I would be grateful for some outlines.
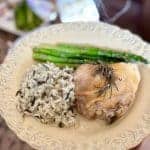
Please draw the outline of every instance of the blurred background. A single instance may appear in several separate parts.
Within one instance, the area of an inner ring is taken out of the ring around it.
[[[150,0],[0,0],[0,65],[4,59],[7,54],[8,50],[13,44],[16,39],[31,31],[43,26],[53,25],[54,24],[66,22],[73,22],[82,21],[86,22],[88,21],[101,22],[106,22],[110,24],[114,24],[121,27],[129,30],[134,33],[138,34],[141,38],[150,43]],[[9,130],[4,120],[0,116],[0,150],[32,150],[32,148],[25,143],[19,140],[13,132]],[[149,139],[147,139],[138,147],[134,149],[138,150],[149,150],[150,148]]]

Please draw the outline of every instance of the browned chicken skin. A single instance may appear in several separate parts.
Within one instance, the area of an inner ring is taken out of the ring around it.
[[[106,66],[87,64],[81,65],[76,71],[74,76],[75,80],[76,105],[77,107],[78,112],[84,116],[89,119],[99,118],[104,120],[109,123],[110,123],[124,115],[127,111],[133,102],[135,98],[135,94],[137,90],[139,82],[140,82],[140,75],[138,69],[138,67],[134,64],[118,63],[114,63],[116,64],[111,64]]]

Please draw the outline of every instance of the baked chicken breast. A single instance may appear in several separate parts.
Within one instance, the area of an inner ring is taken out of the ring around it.
[[[123,63],[115,63],[113,64],[106,65],[102,64],[95,65],[91,64],[84,64],[78,67],[74,75],[75,85],[75,89],[76,101],[77,111],[85,117],[89,119],[94,119],[98,118],[104,120],[108,123],[111,123],[125,114],[133,103],[135,99],[135,95],[140,81],[140,75],[137,64]]]

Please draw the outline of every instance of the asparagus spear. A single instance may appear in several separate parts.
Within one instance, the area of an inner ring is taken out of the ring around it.
[[[60,47],[61,48],[65,48],[69,50],[80,50],[84,53],[82,54],[86,53],[86,55],[103,56],[109,57],[122,60],[126,62],[139,62],[148,63],[150,62],[143,57],[135,54],[133,54],[129,52],[123,52],[114,50],[107,48],[102,48],[86,45],[71,44],[61,43],[60,43],[56,45]]]
[[[62,67],[67,67],[68,66],[68,67],[76,68],[79,64],[62,63],[62,62],[61,63],[55,62],[53,61],[53,63],[55,63],[55,65],[57,65],[58,67],[62,68]],[[41,54],[38,53],[33,53],[33,57],[34,59],[42,62],[47,62],[48,61],[52,62],[52,61],[48,60],[48,59],[45,59],[46,57],[44,57],[44,59],[43,59],[43,56],[41,56]],[[43,55],[43,54],[42,54]],[[53,57],[54,58],[54,57]]]
[[[67,64],[80,64],[87,63],[91,63],[91,60],[83,59],[76,59],[68,58],[54,57],[56,56],[42,54],[42,53],[35,52],[33,53],[33,57],[36,61],[37,60],[44,62],[49,61],[55,63],[60,63],[64,64],[62,63]]]
[[[42,54],[55,56],[57,57],[68,58],[83,59],[87,59],[93,61],[97,61],[112,62],[118,62],[122,60],[118,59],[110,58],[103,56],[91,56],[81,55],[78,50],[77,52],[75,49],[75,51],[67,49],[60,48],[56,46],[50,46],[48,47],[37,47],[33,48],[33,52],[37,52]]]
[[[144,58],[140,56],[133,54],[125,52],[114,51],[110,49],[99,48],[95,47],[82,45],[66,44],[58,44],[56,45],[43,45],[39,47],[35,47],[33,50],[34,53],[38,53],[39,56],[37,57],[42,57],[41,59],[45,61],[47,60],[49,61],[63,63],[76,63],[78,64],[96,62],[94,63],[103,62],[134,62],[138,61],[146,63],[148,63],[148,61]],[[44,55],[44,58],[41,56]],[[51,59],[54,58],[56,59]]]

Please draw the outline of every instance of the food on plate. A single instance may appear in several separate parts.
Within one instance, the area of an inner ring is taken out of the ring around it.
[[[74,90],[75,86],[73,80],[73,69],[66,67],[62,69],[58,68],[54,64],[50,63],[45,63],[47,64],[40,64],[32,66],[32,67],[26,74],[21,83],[20,88],[17,92],[17,94],[19,101],[18,107],[21,112],[25,115],[32,116],[38,119],[42,122],[48,124],[52,124],[52,123],[57,125],[60,127],[69,127],[75,125],[75,114],[73,109],[75,98],[74,94]]]
[[[109,123],[111,123],[124,115],[128,110],[133,103],[135,99],[135,95],[140,81],[140,74],[138,68],[135,64],[119,63],[116,63],[107,65],[101,64],[94,65],[90,64],[84,64],[82,65],[76,70],[74,79],[75,81],[76,104],[78,112],[84,116],[89,119],[99,118],[104,120]]]
[[[126,114],[136,99],[136,94],[141,78],[137,63],[135,62],[148,64],[150,62],[143,57],[132,53],[117,51],[110,48],[101,48],[89,45],[68,44],[64,43],[58,43],[54,45],[43,44],[33,48],[33,59],[40,62],[38,65],[34,65],[29,72],[28,71],[21,83],[20,88],[17,93],[19,101],[18,108],[25,115],[29,115],[38,118],[42,122],[48,124],[54,124],[60,127],[68,127],[75,126],[77,122],[77,113],[79,113],[86,118],[90,120],[95,119],[100,119],[110,124],[117,120]]]
[[[37,47],[33,48],[33,57],[35,60],[46,61],[50,61],[56,63],[78,64],[91,63],[110,62],[139,62],[148,63],[148,60],[141,56],[127,52],[123,52],[114,50],[110,48],[104,48],[96,47],[88,45],[69,44],[62,43],[59,43],[55,45],[50,45],[44,44]]]

